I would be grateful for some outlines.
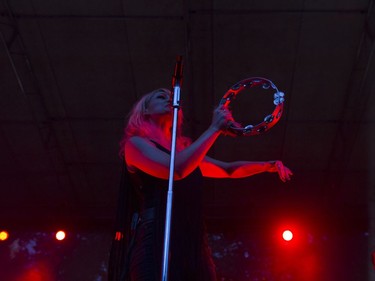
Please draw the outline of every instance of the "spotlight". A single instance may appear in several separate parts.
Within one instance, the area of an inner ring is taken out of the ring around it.
[[[283,239],[286,241],[291,241],[293,238],[293,234],[291,230],[284,230],[282,234]]]
[[[4,241],[8,239],[9,235],[7,231],[1,231],[0,234],[0,241]]]
[[[65,231],[61,230],[57,231],[55,236],[57,240],[61,241],[65,239],[66,238],[66,234]]]

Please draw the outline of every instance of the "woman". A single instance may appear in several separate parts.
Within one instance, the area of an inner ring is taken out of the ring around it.
[[[125,267],[127,280],[160,280],[163,245],[166,198],[169,174],[172,118],[173,112],[171,102],[171,92],[166,89],[158,89],[142,97],[132,110],[121,145],[121,153],[124,157],[131,187],[137,203],[137,215],[133,219],[134,230],[132,234],[132,240],[129,242]],[[202,177],[225,178],[236,178],[245,177],[264,172],[277,172],[282,181],[289,180],[292,173],[281,161],[257,162],[242,161],[230,162],[225,162],[210,158],[206,154],[220,134],[225,133],[229,123],[235,122],[227,108],[219,107],[214,110],[211,126],[196,140],[192,142],[181,134],[182,114],[180,109],[180,114],[177,139],[174,176],[174,192],[170,250],[169,281],[192,280],[216,280],[215,270],[207,243],[202,213],[201,197]]]

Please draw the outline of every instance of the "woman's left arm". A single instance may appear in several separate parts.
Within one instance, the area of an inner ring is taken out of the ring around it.
[[[285,182],[290,179],[291,175],[293,175],[292,171],[287,167],[279,160],[274,161],[256,162],[248,161],[244,161],[226,162],[217,160],[210,157],[206,156],[199,166],[202,172],[203,176],[207,177],[218,178],[241,178],[246,177],[265,172],[277,172],[281,180]]]

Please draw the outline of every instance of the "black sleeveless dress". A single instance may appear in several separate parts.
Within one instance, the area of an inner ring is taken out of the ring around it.
[[[188,177],[174,182],[170,248],[169,269],[169,281],[205,281],[216,280],[215,269],[210,250],[208,246],[202,211],[202,183],[203,177],[198,167]],[[129,251],[128,260],[130,281],[153,281],[160,280],[161,276],[164,236],[165,215],[168,181],[151,176],[139,170],[134,173],[130,173],[131,182],[137,193],[140,206],[140,214]],[[169,153],[165,148],[155,143],[160,150]]]

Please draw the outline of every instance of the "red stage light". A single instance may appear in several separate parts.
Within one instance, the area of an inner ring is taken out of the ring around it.
[[[283,239],[286,241],[291,241],[293,238],[293,232],[290,230],[284,230],[282,234]]]
[[[57,234],[55,236],[57,240],[61,241],[65,239],[66,235],[66,233],[62,230],[59,231],[55,233]]]
[[[7,231],[1,231],[0,234],[0,241],[4,241],[8,239],[9,235]]]
[[[117,231],[115,235],[115,240],[120,241],[122,238],[123,240],[124,234],[123,236],[122,232]]]

